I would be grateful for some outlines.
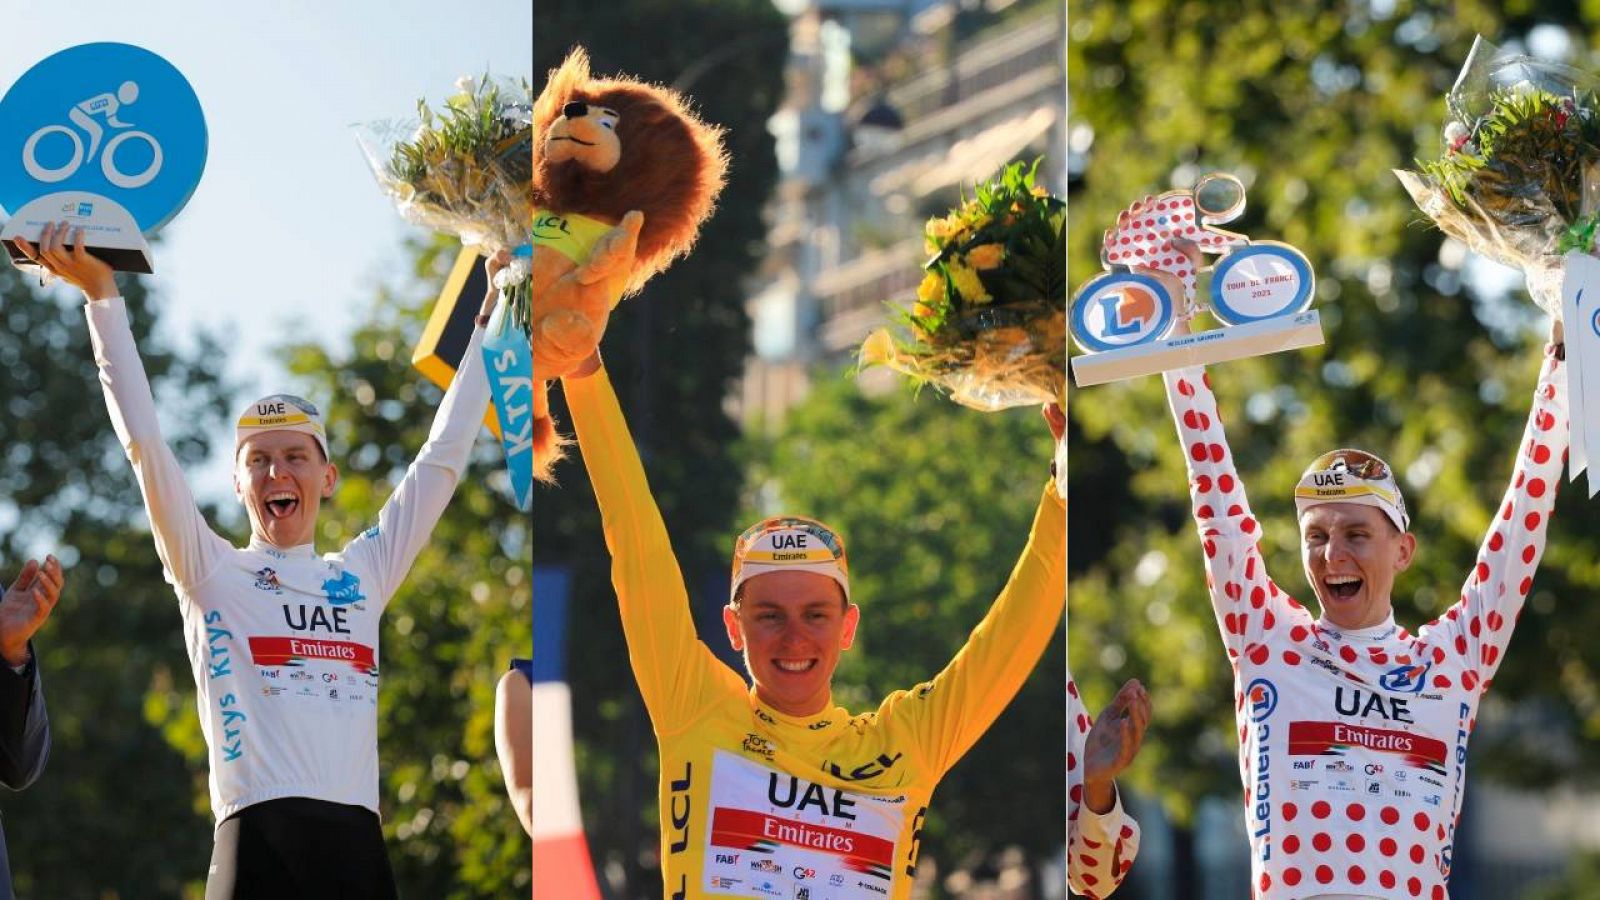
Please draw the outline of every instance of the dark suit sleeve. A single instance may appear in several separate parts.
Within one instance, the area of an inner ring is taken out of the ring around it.
[[[47,716],[37,658],[30,643],[29,647],[30,661],[21,676],[0,662],[0,783],[14,790],[21,790],[35,781],[43,770],[49,754],[50,740]]]

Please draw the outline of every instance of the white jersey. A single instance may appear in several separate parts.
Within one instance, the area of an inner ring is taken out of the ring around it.
[[[1120,886],[1131,867],[1139,848],[1140,834],[1137,822],[1124,812],[1119,791],[1114,798],[1113,807],[1101,815],[1082,805],[1084,786],[1083,758],[1086,739],[1092,724],[1075,683],[1069,672],[1067,682],[1068,704],[1068,754],[1067,759],[1069,847],[1068,852],[1069,883],[1073,892],[1095,900],[1109,896]]]
[[[176,589],[209,757],[209,800],[218,823],[247,806],[280,797],[306,797],[378,810],[377,697],[379,686],[379,625],[381,615],[444,510],[465,468],[489,399],[480,351],[483,329],[475,331],[458,374],[442,402],[426,444],[380,512],[377,524],[339,552],[318,557],[310,544],[284,551],[254,538],[246,549],[235,548],[209,528],[196,506],[179,463],[161,437],[153,397],[130,330],[122,298],[88,303],[87,313],[97,366],[113,425],[138,479],[166,580]]]
[[[1269,579],[1259,548],[1260,532],[1233,464],[1208,380],[1198,367],[1166,375],[1168,394],[1188,464],[1194,513],[1203,545],[1212,605],[1234,672],[1246,825],[1252,852],[1252,896],[1282,900],[1334,896],[1445,899],[1468,746],[1480,699],[1501,661],[1540,559],[1569,436],[1562,364],[1547,351],[1511,484],[1455,604],[1413,636],[1390,621],[1359,631],[1343,630],[1313,616]]]

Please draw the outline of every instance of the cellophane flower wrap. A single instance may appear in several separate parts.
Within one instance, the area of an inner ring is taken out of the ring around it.
[[[1064,394],[1066,365],[1065,203],[1034,183],[1039,160],[1028,166],[1016,162],[975,188],[975,196],[946,216],[929,220],[925,229],[926,247],[932,255],[912,307],[896,311],[895,318],[909,329],[909,339],[882,328],[868,337],[861,349],[862,365],[886,365],[947,393],[957,403],[987,411],[1037,403],[1060,402]]]
[[[518,252],[511,263],[495,277],[506,304],[506,320],[526,334],[529,329],[531,282],[530,259],[520,251],[529,245],[532,216],[532,97],[530,81],[501,81],[488,77],[458,79],[456,92],[436,110],[419,99],[416,119],[368,124],[359,138],[377,179],[405,219],[438,231],[457,235],[465,244],[481,246],[487,255],[507,248]]]
[[[1448,117],[1443,129],[1444,147],[1440,159],[1418,163],[1419,171],[1395,171],[1419,208],[1445,233],[1488,258],[1523,270],[1535,303],[1555,316],[1561,315],[1562,254],[1573,248],[1592,251],[1600,206],[1600,79],[1571,67],[1506,52],[1479,36],[1447,100]]]

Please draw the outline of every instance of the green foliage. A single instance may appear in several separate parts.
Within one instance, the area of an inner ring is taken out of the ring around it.
[[[835,700],[854,712],[876,707],[884,695],[931,678],[956,654],[999,592],[1021,552],[1048,473],[1052,440],[1035,407],[981,415],[928,393],[914,401],[904,394],[869,399],[853,382],[829,372],[791,417],[755,474],[776,500],[775,508],[747,509],[746,518],[779,511],[820,517],[841,532],[850,556],[852,597],[863,609],[856,646],[843,656],[835,680]],[[934,794],[920,854],[942,873],[975,865],[1009,846],[1021,846],[1035,864],[1059,851],[1065,814],[1062,736],[1066,730],[1062,642],[1054,641],[1026,684],[990,730],[945,777]]]
[[[1251,209],[1229,229],[1295,244],[1313,261],[1327,342],[1320,347],[1216,366],[1212,373],[1238,465],[1263,525],[1265,561],[1286,590],[1305,598],[1291,494],[1301,466],[1336,445],[1370,447],[1395,465],[1413,512],[1418,561],[1395,584],[1395,618],[1414,630],[1453,603],[1506,483],[1528,407],[1545,322],[1526,297],[1480,293],[1440,256],[1441,235],[1428,226],[1389,171],[1436,142],[1447,92],[1476,32],[1507,40],[1536,21],[1568,25],[1579,36],[1594,14],[1547,6],[1511,21],[1491,2],[1397,3],[1389,13],[1365,4],[1095,2],[1072,1],[1068,60],[1074,128],[1092,128],[1093,144],[1069,195],[1069,264],[1074,286],[1097,274],[1100,234],[1133,199],[1174,186],[1176,174],[1226,171],[1241,175],[1250,191]],[[1200,553],[1188,512],[1185,471],[1160,382],[1147,378],[1073,392],[1071,403],[1069,654],[1091,710],[1106,702],[1125,678],[1139,676],[1150,689],[1156,716],[1129,780],[1186,823],[1202,795],[1239,795],[1230,673],[1208,602]],[[1600,586],[1600,510],[1570,489],[1558,504],[1544,562],[1473,741],[1473,775],[1522,784],[1591,781],[1600,727],[1600,662],[1583,637],[1600,627],[1600,610],[1584,600]],[[1490,728],[1498,703],[1549,705],[1556,727],[1575,730],[1581,762],[1561,761],[1551,742],[1521,741]]]
[[[1523,900],[1600,900],[1600,854],[1590,852],[1582,855],[1573,860],[1568,869],[1560,878],[1537,884],[1533,889],[1523,896]]]

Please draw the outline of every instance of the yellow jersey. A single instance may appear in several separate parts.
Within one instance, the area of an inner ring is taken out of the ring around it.
[[[603,370],[590,377],[564,381],[568,405],[599,506],[632,668],[654,727],[660,755],[661,856],[666,898],[908,899],[916,871],[920,835],[935,785],[985,731],[1019,689],[1057,631],[1065,600],[1065,505],[1048,485],[1036,513],[1029,542],[1003,591],[955,658],[931,680],[887,696],[875,711],[853,714],[837,705],[805,718],[784,715],[765,705],[739,674],[720,661],[697,638],[685,584],[611,384]]]

